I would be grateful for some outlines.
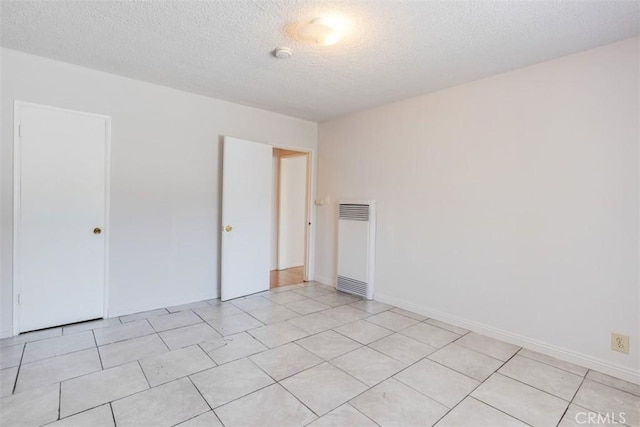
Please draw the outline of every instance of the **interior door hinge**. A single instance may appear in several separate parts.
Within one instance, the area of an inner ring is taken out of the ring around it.
[[[21,124],[19,124],[18,127],[18,137],[21,137],[22,136],[21,131]]]
[[[17,297],[18,303],[18,305],[21,305],[21,294],[19,293]]]

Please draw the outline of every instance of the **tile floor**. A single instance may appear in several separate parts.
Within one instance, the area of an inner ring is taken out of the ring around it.
[[[640,387],[635,385],[447,324],[377,302],[366,302],[315,283],[285,286],[257,295],[224,303],[214,300],[46,330],[0,340],[0,423],[4,426],[261,426],[447,426],[583,426],[590,419],[635,426],[640,426]]]

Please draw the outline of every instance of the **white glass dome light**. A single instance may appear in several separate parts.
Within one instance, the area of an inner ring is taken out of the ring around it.
[[[335,44],[340,38],[339,26],[335,20],[327,18],[319,17],[314,19],[307,24],[299,28],[298,34],[301,39],[321,46],[326,46]]]

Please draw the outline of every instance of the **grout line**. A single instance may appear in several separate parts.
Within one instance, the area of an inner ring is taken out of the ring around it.
[[[57,420],[59,420],[61,415],[61,388],[62,382],[60,382],[59,384],[59,388],[58,405],[58,415]]]
[[[206,411],[189,418],[178,422],[179,423],[173,424],[172,423],[171,427],[176,427],[182,424],[195,419],[196,418],[213,411],[212,409]],[[215,412],[214,415],[215,417]]]
[[[100,349],[98,345],[97,346],[97,341],[95,335],[95,333],[91,330],[94,341],[95,347],[98,354],[101,367],[102,370],[104,370],[104,366],[101,357]]]
[[[23,347],[19,363],[18,364],[18,369],[16,373],[16,377],[15,377],[13,386],[11,394],[12,395],[14,394],[17,387],[17,384],[21,369],[25,351],[26,351],[26,343],[22,343]]]
[[[115,416],[111,402],[108,403],[111,413],[112,419],[114,423],[114,426],[117,426],[117,423],[115,419]]]
[[[585,368],[588,371],[583,375],[581,375],[563,368],[556,366],[541,360],[526,356],[527,355],[520,354],[522,350],[527,350],[526,348],[522,347],[521,347],[517,354],[521,357],[543,364],[550,367],[555,368],[579,377],[586,378],[586,377],[588,373],[589,369]],[[580,367],[581,366],[573,364],[576,366]],[[562,361],[559,359],[555,359],[560,361]],[[569,362],[564,362],[567,363],[571,363]],[[529,350],[527,351],[531,351],[533,350]]]
[[[148,379],[144,370],[141,365],[140,360],[136,360],[136,364],[137,363],[139,367],[141,372],[142,372],[145,379],[148,385],[148,389],[147,390],[151,389],[152,387]],[[145,389],[144,391],[146,391]]]

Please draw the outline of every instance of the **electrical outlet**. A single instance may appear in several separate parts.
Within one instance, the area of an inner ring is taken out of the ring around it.
[[[629,336],[624,335],[615,333],[612,332],[611,337],[611,349],[615,351],[624,353],[629,354]]]

